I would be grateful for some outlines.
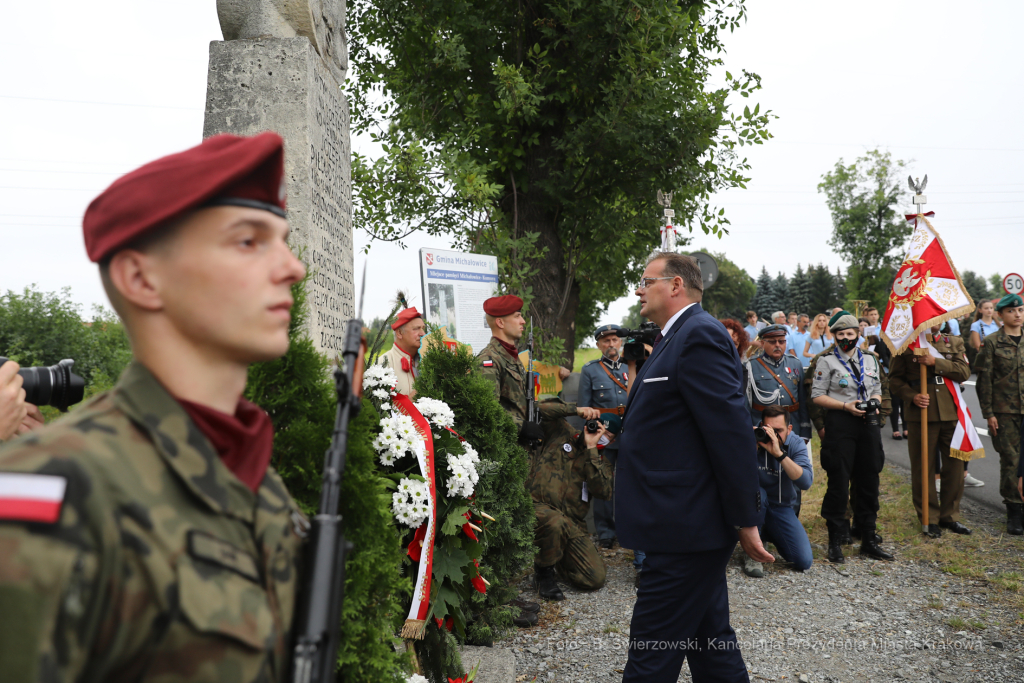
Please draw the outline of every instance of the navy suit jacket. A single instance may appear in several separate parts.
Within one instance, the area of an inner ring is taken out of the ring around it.
[[[615,503],[617,533],[622,546],[649,552],[681,553],[711,550],[736,543],[735,527],[756,526],[760,521],[760,495],[755,442],[742,386],[742,370],[737,351],[726,328],[697,304],[683,312],[637,374],[624,415],[616,470]]]

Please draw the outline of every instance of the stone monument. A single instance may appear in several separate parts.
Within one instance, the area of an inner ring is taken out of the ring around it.
[[[218,0],[217,6],[225,41],[211,42],[204,130],[204,138],[224,132],[247,136],[270,129],[280,134],[285,141],[285,166],[290,244],[311,271],[307,286],[310,337],[321,351],[337,358],[343,343],[345,322],[354,316],[353,242],[352,238],[349,121],[348,103],[340,87],[347,68],[343,0]]]

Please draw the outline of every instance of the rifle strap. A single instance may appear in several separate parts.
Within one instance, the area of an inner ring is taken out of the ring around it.
[[[599,359],[598,362],[599,365],[613,382],[624,391],[628,391],[627,387],[624,385],[616,378],[614,376],[605,364]]]

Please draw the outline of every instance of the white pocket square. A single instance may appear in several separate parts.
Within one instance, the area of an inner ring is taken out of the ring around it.
[[[644,383],[655,382],[663,381],[667,381],[668,377],[664,377],[646,378],[643,381]]]

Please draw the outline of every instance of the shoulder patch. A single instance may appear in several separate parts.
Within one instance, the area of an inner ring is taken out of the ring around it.
[[[563,444],[563,450],[567,453],[571,452],[573,450],[571,444],[567,443]]]
[[[483,360],[482,363],[483,367],[489,367],[493,366],[493,361],[491,360]]]
[[[5,472],[0,474],[0,519],[53,524],[58,521],[67,486],[67,479],[61,476],[25,473],[13,473]]]

